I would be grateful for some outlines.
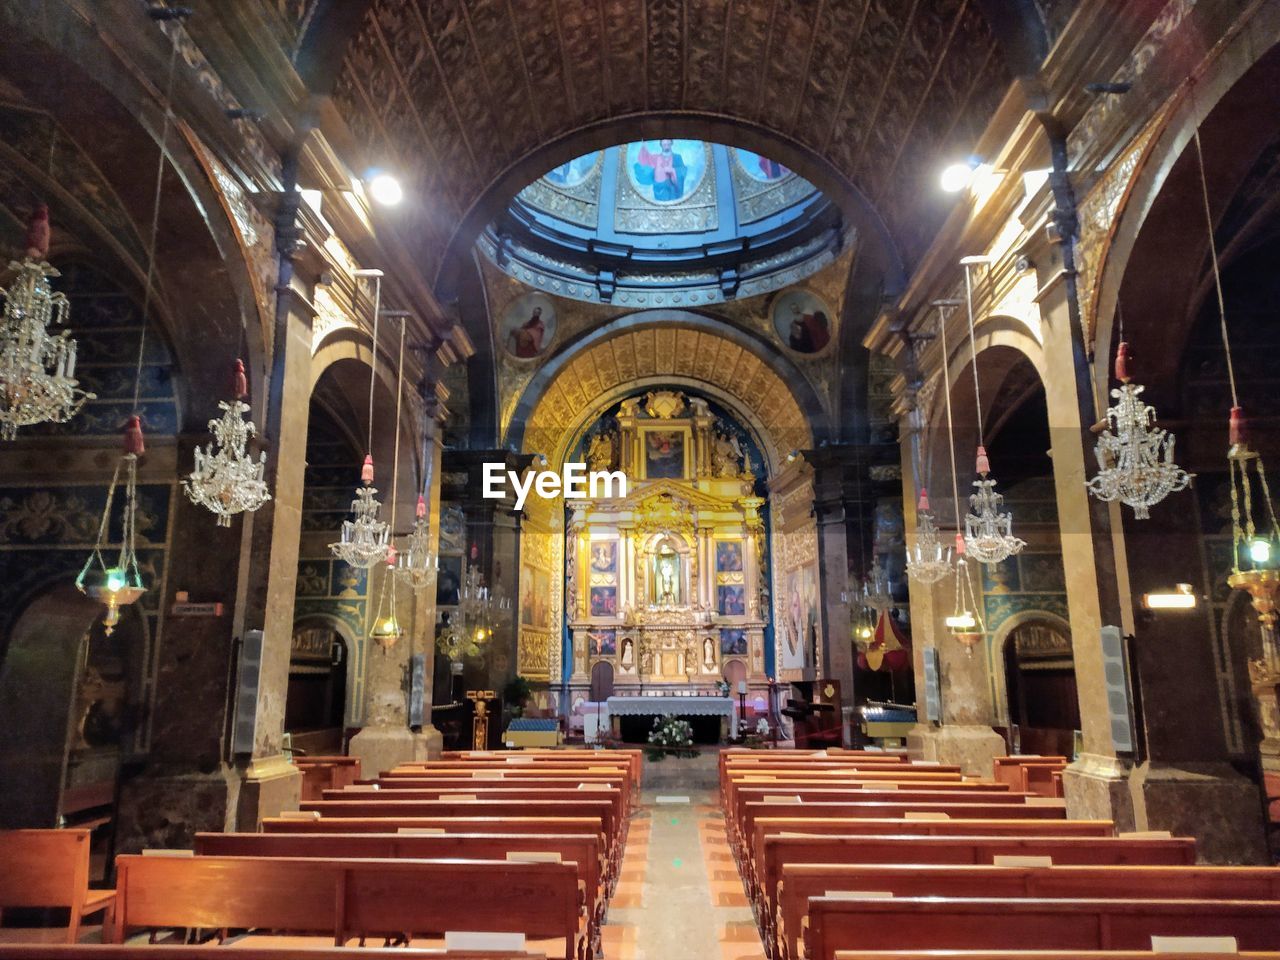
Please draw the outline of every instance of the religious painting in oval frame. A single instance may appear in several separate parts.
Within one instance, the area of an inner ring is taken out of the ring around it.
[[[664,138],[630,143],[626,148],[626,169],[631,185],[642,198],[655,204],[675,204],[691,196],[705,176],[707,165],[707,151],[703,141]]]
[[[790,169],[778,162],[769,158],[751,151],[736,147],[734,151],[737,161],[745,173],[754,180],[764,183],[778,183],[785,179],[791,173]]]
[[[792,351],[804,355],[819,355],[829,348],[834,337],[834,313],[826,303],[808,290],[793,288],[776,295],[771,307],[772,321],[777,335]]]
[[[545,355],[554,339],[556,330],[556,313],[554,304],[548,295],[538,293],[529,293],[516,298],[504,311],[499,326],[499,337],[504,348],[509,356],[519,360],[533,360]]]

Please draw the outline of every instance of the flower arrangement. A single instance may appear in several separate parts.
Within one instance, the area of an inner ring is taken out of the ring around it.
[[[655,718],[653,727],[648,737],[649,748],[648,753],[649,759],[654,761],[661,760],[669,754],[679,757],[695,757],[699,754],[693,746],[692,726],[686,721],[669,714]]]
[[[730,696],[730,684],[725,680],[721,679],[716,682],[716,689],[719,696],[726,698]]]

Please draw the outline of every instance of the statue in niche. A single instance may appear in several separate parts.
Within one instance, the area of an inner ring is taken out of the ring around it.
[[[596,434],[590,441],[587,453],[588,468],[591,472],[612,470],[614,461],[614,439],[612,434],[608,432],[602,432]]]
[[[621,666],[626,669],[630,669],[634,663],[634,644],[632,638],[628,637],[623,640],[620,662]]]
[[[743,453],[739,439],[734,434],[717,431],[713,434],[712,447],[712,468],[714,477],[738,477],[742,471]]]
[[[711,637],[707,635],[703,642],[703,661],[706,672],[710,672],[714,669],[715,661],[714,643]]]
[[[663,544],[652,560],[652,603],[657,606],[669,607],[681,604],[681,557],[673,551],[669,545]]]

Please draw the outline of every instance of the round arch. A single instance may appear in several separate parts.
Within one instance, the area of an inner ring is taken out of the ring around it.
[[[795,366],[779,352],[709,316],[679,310],[655,310],[620,316],[571,343],[542,368],[525,389],[510,418],[508,442],[513,448],[534,452],[564,454],[564,437],[578,434],[606,405],[638,387],[667,383],[682,384],[704,390],[753,429],[772,470],[789,451],[808,448],[829,438],[829,421],[815,391]],[[577,383],[592,384],[587,394],[577,390]]]
[[[1008,683],[1006,659],[1004,655],[1005,646],[1016,630],[1027,624],[1041,622],[1058,631],[1069,638],[1071,634],[1069,623],[1057,614],[1044,610],[1033,609],[1017,612],[1003,621],[991,637],[988,665],[991,672],[991,682],[995,698],[996,714],[1007,722],[1010,718],[1008,698]]]
[[[1129,269],[1142,244],[1160,200],[1166,196],[1180,162],[1194,163],[1189,154],[1195,134],[1235,100],[1249,103],[1255,116],[1274,115],[1280,78],[1280,9],[1263,4],[1244,26],[1210,54],[1211,66],[1204,74],[1187,80],[1133,161],[1137,171],[1123,191],[1108,240],[1104,239],[1091,302],[1082,301],[1082,310],[1095,318],[1087,347],[1092,350],[1097,382],[1110,382],[1111,344],[1117,323],[1117,309]],[[1211,157],[1206,150],[1206,164],[1233,164],[1279,132],[1273,125],[1237,123],[1230,125],[1230,149]],[[1163,279],[1185,274],[1195,288],[1207,251],[1207,238],[1203,244],[1186,244],[1189,262],[1172,267],[1167,256],[1175,249],[1161,245],[1161,265],[1156,272]],[[1184,213],[1202,219],[1198,183],[1189,181]],[[1189,323],[1196,309],[1183,298],[1181,319]],[[1157,308],[1151,311],[1163,327],[1169,318]],[[1210,171],[1210,191],[1215,191],[1215,171]],[[1143,353],[1154,354],[1157,343],[1150,343]],[[1196,303],[1208,291],[1197,288]],[[1260,109],[1259,98],[1270,104],[1270,109]],[[1189,292],[1180,285],[1177,294]],[[1130,327],[1136,318],[1130,310]],[[1199,177],[1188,169],[1188,177]]]

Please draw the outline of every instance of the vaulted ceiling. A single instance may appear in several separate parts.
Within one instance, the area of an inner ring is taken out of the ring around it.
[[[949,206],[934,186],[939,163],[968,156],[1010,82],[1009,43],[999,44],[982,8],[1030,8],[1023,0],[739,0],[372,0],[345,52],[332,95],[366,162],[395,166],[419,198],[405,231],[429,280],[447,274],[450,256],[461,256],[492,209],[533,178],[585,149],[660,131],[763,148],[846,200],[860,192],[884,227],[897,258],[909,265],[925,248]],[[1015,14],[990,21],[1003,30]]]

